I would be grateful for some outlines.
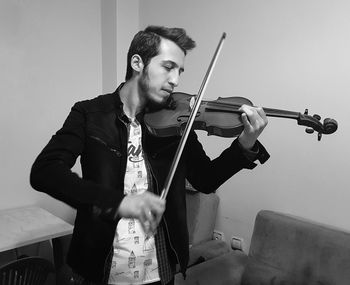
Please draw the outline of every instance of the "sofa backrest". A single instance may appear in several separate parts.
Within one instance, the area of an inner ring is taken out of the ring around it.
[[[301,218],[265,210],[259,212],[256,219],[249,253],[248,264],[243,275],[242,285],[263,285],[267,284],[276,285],[289,285],[293,284],[298,285],[350,285],[350,233],[338,229]]]
[[[208,194],[204,194],[196,191],[188,190],[186,192],[187,218],[188,227],[189,233],[189,241],[190,245],[195,245],[212,239],[215,226],[217,212],[219,201],[219,197],[214,193]]]

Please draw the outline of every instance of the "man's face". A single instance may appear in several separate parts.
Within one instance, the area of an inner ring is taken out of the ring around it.
[[[184,65],[185,53],[173,42],[166,39],[161,39],[160,50],[158,55],[152,58],[146,68],[142,71],[139,83],[139,88],[142,94],[146,96],[146,100],[152,105],[161,105],[165,104],[168,98],[178,84],[180,75],[184,70]]]

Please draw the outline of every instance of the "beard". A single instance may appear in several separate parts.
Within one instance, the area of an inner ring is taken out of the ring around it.
[[[161,102],[155,100],[152,96],[150,90],[151,90],[150,85],[150,81],[149,79],[147,67],[146,68],[142,74],[138,83],[139,92],[145,96],[147,101],[146,108],[149,111],[156,111],[165,108],[169,105],[169,101],[171,100],[171,96],[170,96],[166,99],[161,101]]]

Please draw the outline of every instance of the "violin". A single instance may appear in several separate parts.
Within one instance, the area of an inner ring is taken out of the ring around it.
[[[164,185],[160,198],[165,200],[168,193],[178,164],[191,129],[206,130],[209,135],[215,135],[225,137],[234,137],[240,134],[244,128],[241,119],[241,112],[239,109],[242,104],[253,105],[251,101],[242,97],[237,97],[219,98],[213,101],[202,101],[203,95],[227,34],[223,33],[210,63],[199,90],[196,96],[178,92],[172,93],[167,103],[167,107],[156,111],[146,113],[144,117],[144,121],[149,131],[158,136],[169,136],[180,135],[181,138]],[[338,126],[336,121],[327,117],[322,124],[320,115],[309,116],[306,109],[303,115],[300,113],[275,109],[263,108],[267,116],[296,119],[299,125],[307,126],[307,132],[312,133],[315,129],[318,133],[318,140],[321,139],[322,134],[330,134],[335,132]]]
[[[241,118],[242,111],[238,109],[244,104],[254,106],[251,101],[243,97],[221,97],[212,101],[201,101],[192,126],[193,129],[207,131],[208,135],[213,135],[223,137],[236,137],[243,131],[244,127]],[[153,112],[149,112],[145,114],[145,123],[149,131],[154,135],[162,137],[182,135],[190,115],[196,95],[192,95],[180,92],[176,92],[171,94],[166,108]],[[270,108],[263,108],[266,115],[272,117],[276,117],[296,120],[298,125],[306,126],[306,133],[313,133],[315,130],[318,134],[318,140],[321,140],[322,134],[332,134],[337,130],[338,124],[334,119],[326,118],[322,124],[320,115],[315,114],[312,116],[308,115],[307,108],[304,113]]]

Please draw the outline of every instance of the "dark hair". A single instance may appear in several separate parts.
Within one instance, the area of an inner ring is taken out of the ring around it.
[[[178,45],[183,51],[186,55],[188,51],[194,48],[196,44],[191,38],[187,35],[185,30],[181,28],[169,28],[161,26],[148,26],[145,30],[137,33],[134,37],[130,45],[127,57],[127,68],[125,80],[129,80],[132,76],[133,72],[131,65],[131,57],[137,53],[142,59],[146,68],[149,63],[151,58],[159,54],[159,49],[161,38],[164,38],[172,41]]]

